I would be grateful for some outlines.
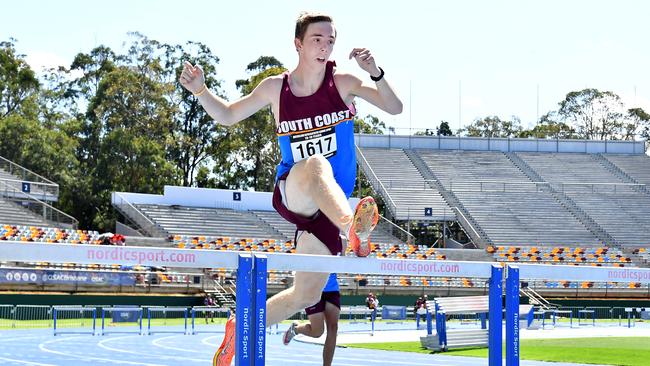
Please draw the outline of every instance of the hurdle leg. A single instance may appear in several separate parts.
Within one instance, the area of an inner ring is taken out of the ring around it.
[[[491,269],[491,275],[489,285],[489,327],[488,331],[489,337],[488,345],[489,349],[489,366],[502,366],[502,323],[503,319],[502,306],[502,285],[503,267],[494,265]]]
[[[251,319],[253,311],[251,301],[253,292],[252,285],[252,279],[253,259],[250,254],[240,254],[238,260],[236,288],[236,308],[235,315],[236,319],[235,346],[236,353],[235,358],[235,366],[247,366],[251,365],[251,346],[250,342],[251,336]]]
[[[255,319],[253,321],[254,325],[255,337],[253,364],[255,366],[265,366],[266,318],[267,276],[267,260],[266,256],[256,255],[254,257],[253,280],[254,290],[253,294]]]
[[[506,289],[506,366],[519,366],[520,351],[519,334],[519,269],[515,266],[507,266]],[[554,314],[554,324],[555,322],[555,312]]]

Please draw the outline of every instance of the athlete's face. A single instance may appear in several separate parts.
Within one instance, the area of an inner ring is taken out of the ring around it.
[[[324,66],[332,53],[335,42],[335,29],[331,22],[317,22],[309,25],[302,41],[298,39],[295,39],[296,47],[302,60],[310,63],[321,64]]]

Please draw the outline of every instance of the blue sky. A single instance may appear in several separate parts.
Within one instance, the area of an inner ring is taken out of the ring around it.
[[[333,56],[340,68],[369,79],[347,55],[353,47],[369,47],[404,102],[404,112],[397,116],[390,116],[365,103],[359,105],[360,115],[374,114],[404,134],[409,129],[436,127],[441,120],[449,121],[454,130],[471,122],[477,117],[497,115],[503,118],[520,117],[525,127],[534,124],[537,116],[555,108],[568,92],[589,87],[616,92],[629,107],[640,106],[650,112],[650,50],[648,46],[650,3],[642,1],[584,1],[580,0],[510,1],[361,1],[341,0],[319,1],[186,1],[118,0],[100,2],[84,1],[47,1],[23,0],[3,3],[0,39],[16,38],[18,51],[26,55],[33,66],[60,64],[69,65],[76,53],[89,51],[101,43],[121,52],[128,31],[138,31],[153,39],[167,43],[183,43],[190,40],[206,43],[221,60],[217,73],[230,100],[239,97],[234,85],[235,80],[247,77],[245,66],[262,54],[274,56],[291,69],[298,61],[292,44],[295,19],[301,10],[320,10],[333,15],[339,35]]]

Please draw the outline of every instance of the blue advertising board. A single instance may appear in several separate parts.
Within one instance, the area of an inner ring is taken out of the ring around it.
[[[21,284],[35,284],[39,285],[56,284],[68,284],[91,285],[131,286],[135,284],[135,275],[128,273],[102,272],[78,271],[37,270],[25,269],[0,269],[0,283]]]

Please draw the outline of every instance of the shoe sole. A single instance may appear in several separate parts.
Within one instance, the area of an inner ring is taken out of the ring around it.
[[[289,339],[287,342],[287,337],[289,333],[290,331],[291,333],[291,328],[295,328],[297,325],[292,324],[288,330],[286,331],[285,332],[283,336],[283,343],[285,346],[289,344],[295,335]],[[294,332],[295,334],[295,329]]]
[[[370,234],[375,227],[378,221],[378,211],[376,203],[372,197],[364,197],[357,206],[354,217],[354,227],[353,229],[359,240],[359,246],[357,250],[357,255],[362,256],[367,256],[371,250],[369,240],[368,241]]]

